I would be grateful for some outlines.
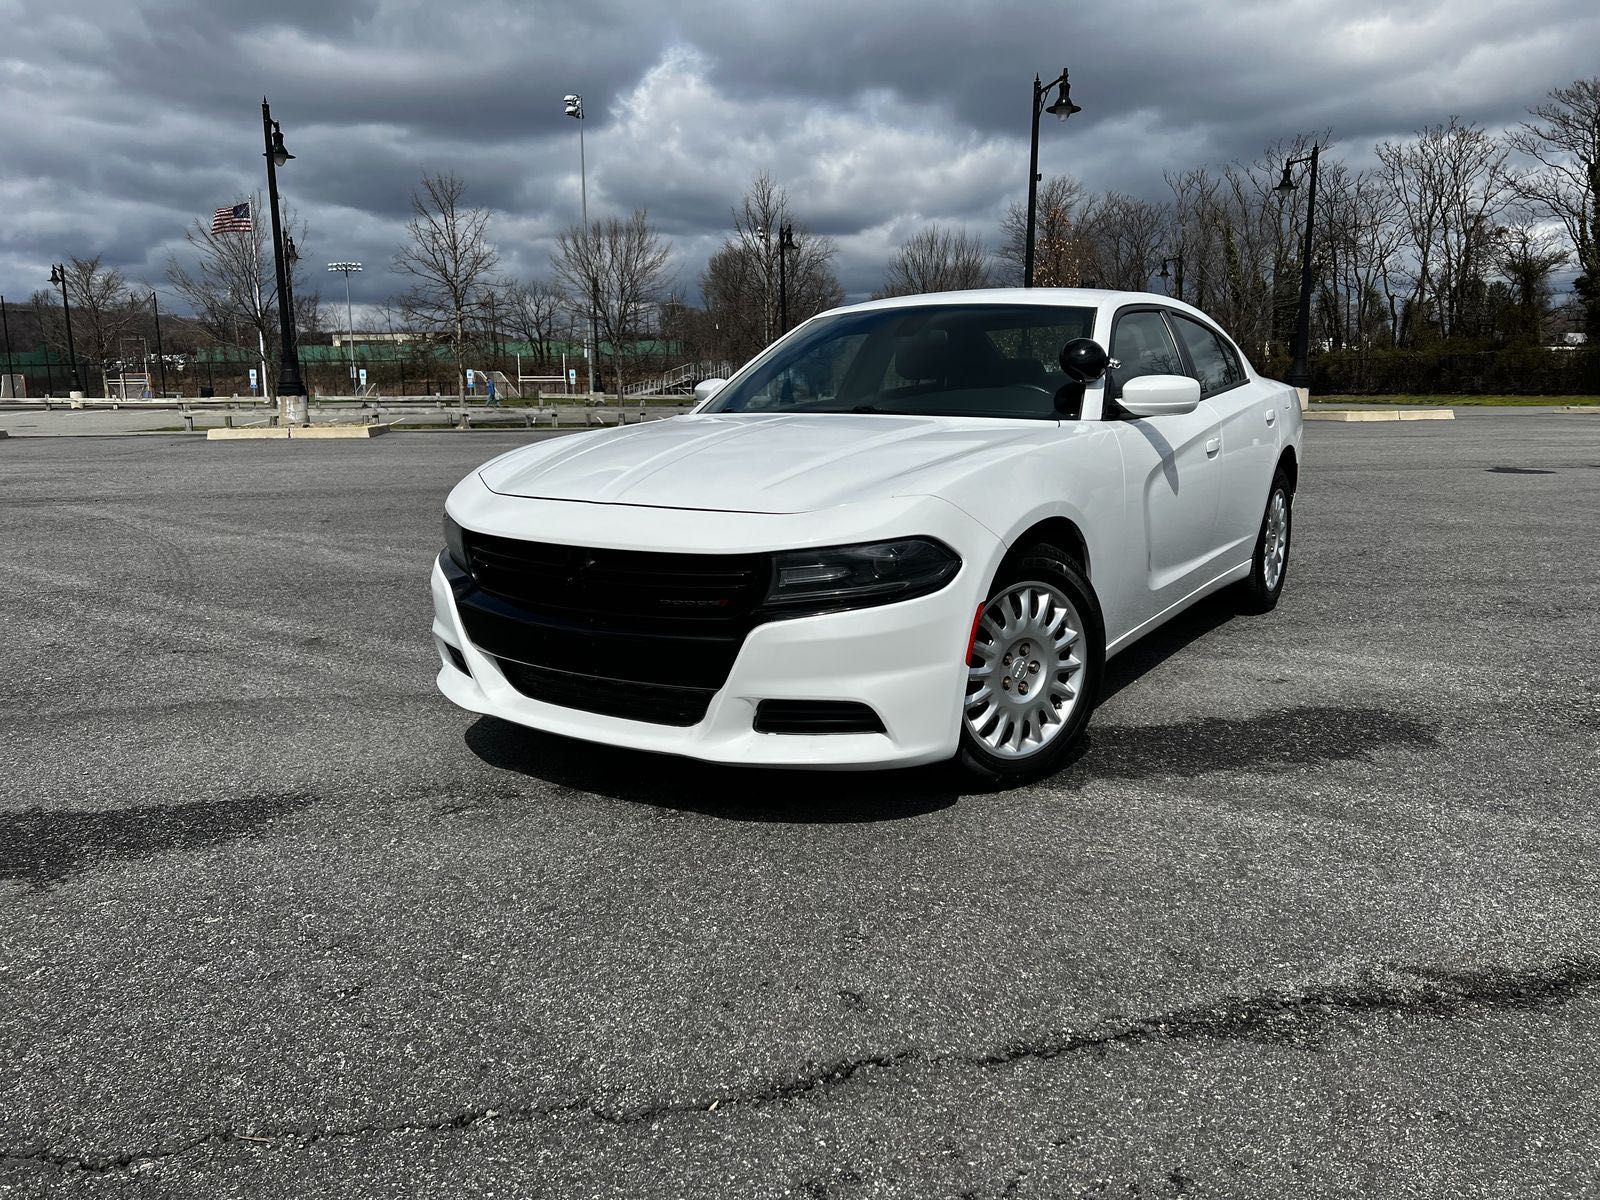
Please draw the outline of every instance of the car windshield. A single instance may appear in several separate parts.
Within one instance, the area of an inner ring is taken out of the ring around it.
[[[1067,340],[1091,336],[1095,311],[1092,307],[975,304],[892,308],[840,314],[810,323],[763,356],[745,376],[720,390],[707,405],[707,412],[838,412],[1059,420],[1057,394],[1067,388],[1066,411],[1074,408],[1082,392],[1059,368],[1058,355]]]

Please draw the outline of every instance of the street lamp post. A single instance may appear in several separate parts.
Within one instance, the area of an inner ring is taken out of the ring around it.
[[[363,271],[363,263],[351,261],[342,261],[328,264],[326,269],[331,272],[340,272],[344,276],[347,304],[347,339],[349,343],[349,369],[353,393],[356,389],[356,381],[358,377],[355,355],[353,333],[353,322],[350,286],[350,274]]]
[[[598,304],[598,281],[593,277],[594,253],[587,214],[586,177],[586,160],[583,125],[585,114],[581,94],[568,94],[564,97],[565,115],[579,121],[581,206],[587,264],[591,274],[591,289],[589,323],[589,343],[586,350],[588,389],[592,399],[595,393],[595,359],[598,354],[597,312]]]
[[[789,330],[789,317],[786,269],[786,251],[797,250],[798,246],[794,240],[792,223],[784,222],[780,226],[780,233],[778,245],[779,262],[780,320],[779,337]]]
[[[67,274],[63,264],[53,264],[50,282],[60,287],[61,291],[64,314],[66,336],[73,382],[73,390],[84,391],[75,350],[66,284]]]
[[[292,242],[286,243],[283,235],[275,169],[295,157],[286,150],[280,126],[272,119],[268,102],[264,96],[262,104],[263,131],[276,278],[279,299],[280,357],[278,392],[280,398],[280,415],[292,423],[305,423],[308,416],[305,399],[306,389],[302,379],[295,335],[289,262],[285,250],[292,248]]]
[[[1169,294],[1181,301],[1183,297],[1183,253],[1179,251],[1163,259],[1162,266],[1158,276],[1166,285],[1170,279],[1175,281],[1175,287],[1169,285]]]
[[[3,295],[0,295],[0,330],[3,330],[6,368],[5,378],[0,381],[0,397],[6,396],[8,388],[11,396],[15,399],[15,385],[13,367],[12,352],[8,316]]]
[[[1081,108],[1071,101],[1068,70],[1063,68],[1062,74],[1048,83],[1041,83],[1037,73],[1033,82],[1029,178],[1025,242],[1024,287],[1034,287],[1035,232],[1037,199],[1039,134],[1040,117],[1047,110],[1064,122]],[[1057,86],[1059,90],[1056,100],[1047,107],[1043,103],[1049,88]]]
[[[1290,168],[1308,163],[1308,196],[1303,241],[1300,290],[1295,330],[1292,362],[1285,381],[1303,392],[1310,386],[1308,355],[1312,282],[1312,263],[1315,208],[1317,190],[1319,147],[1315,143],[1308,155],[1287,160],[1283,166],[1281,180],[1273,189],[1284,197],[1297,187]]]

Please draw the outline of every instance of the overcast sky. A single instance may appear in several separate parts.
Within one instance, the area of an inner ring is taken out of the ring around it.
[[[564,92],[585,96],[590,214],[645,208],[675,243],[679,280],[694,294],[700,268],[729,225],[728,212],[753,174],[765,167],[789,192],[796,217],[839,241],[841,278],[852,295],[872,289],[893,246],[929,219],[966,226],[992,242],[1000,211],[1025,194],[1030,79],[1070,66],[1079,116],[1042,127],[1041,170],[1076,174],[1092,187],[1161,198],[1163,169],[1254,157],[1270,140],[1331,126],[1340,152],[1362,160],[1373,143],[1458,114],[1496,128],[1514,122],[1551,87],[1593,74],[1600,43],[1600,6],[1592,0],[1381,4],[1360,0],[1014,2],[1010,0],[584,0],[560,5],[541,0],[161,0],[0,0],[0,292],[20,300],[45,283],[52,260],[101,253],[135,280],[161,285],[187,223],[261,185],[260,98],[266,92],[296,159],[281,172],[281,189],[312,230],[301,251],[309,260],[361,259],[355,301],[380,301],[397,288],[388,266],[401,237],[410,191],[423,170],[454,170],[468,179],[470,200],[494,209],[492,232],[508,275],[545,275],[554,232],[578,216],[578,129],[561,111]],[[322,290],[343,300],[336,276]]]

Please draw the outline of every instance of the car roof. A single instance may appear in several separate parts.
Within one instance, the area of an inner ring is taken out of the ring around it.
[[[1093,288],[1024,288],[1014,287],[964,290],[888,297],[835,308],[825,315],[907,307],[950,305],[1018,304],[1045,307],[1074,307],[1117,308],[1131,304],[1157,304],[1193,313],[1209,321],[1203,312],[1175,298],[1157,293]]]

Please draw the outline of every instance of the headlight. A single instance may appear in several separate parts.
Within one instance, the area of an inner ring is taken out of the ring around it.
[[[447,552],[456,565],[462,570],[471,573],[470,561],[466,550],[462,528],[447,514],[443,518],[444,535]]]
[[[959,571],[961,560],[954,550],[930,538],[909,538],[898,540],[775,554],[766,604],[774,609],[816,611],[883,604],[932,593],[945,585]]]

